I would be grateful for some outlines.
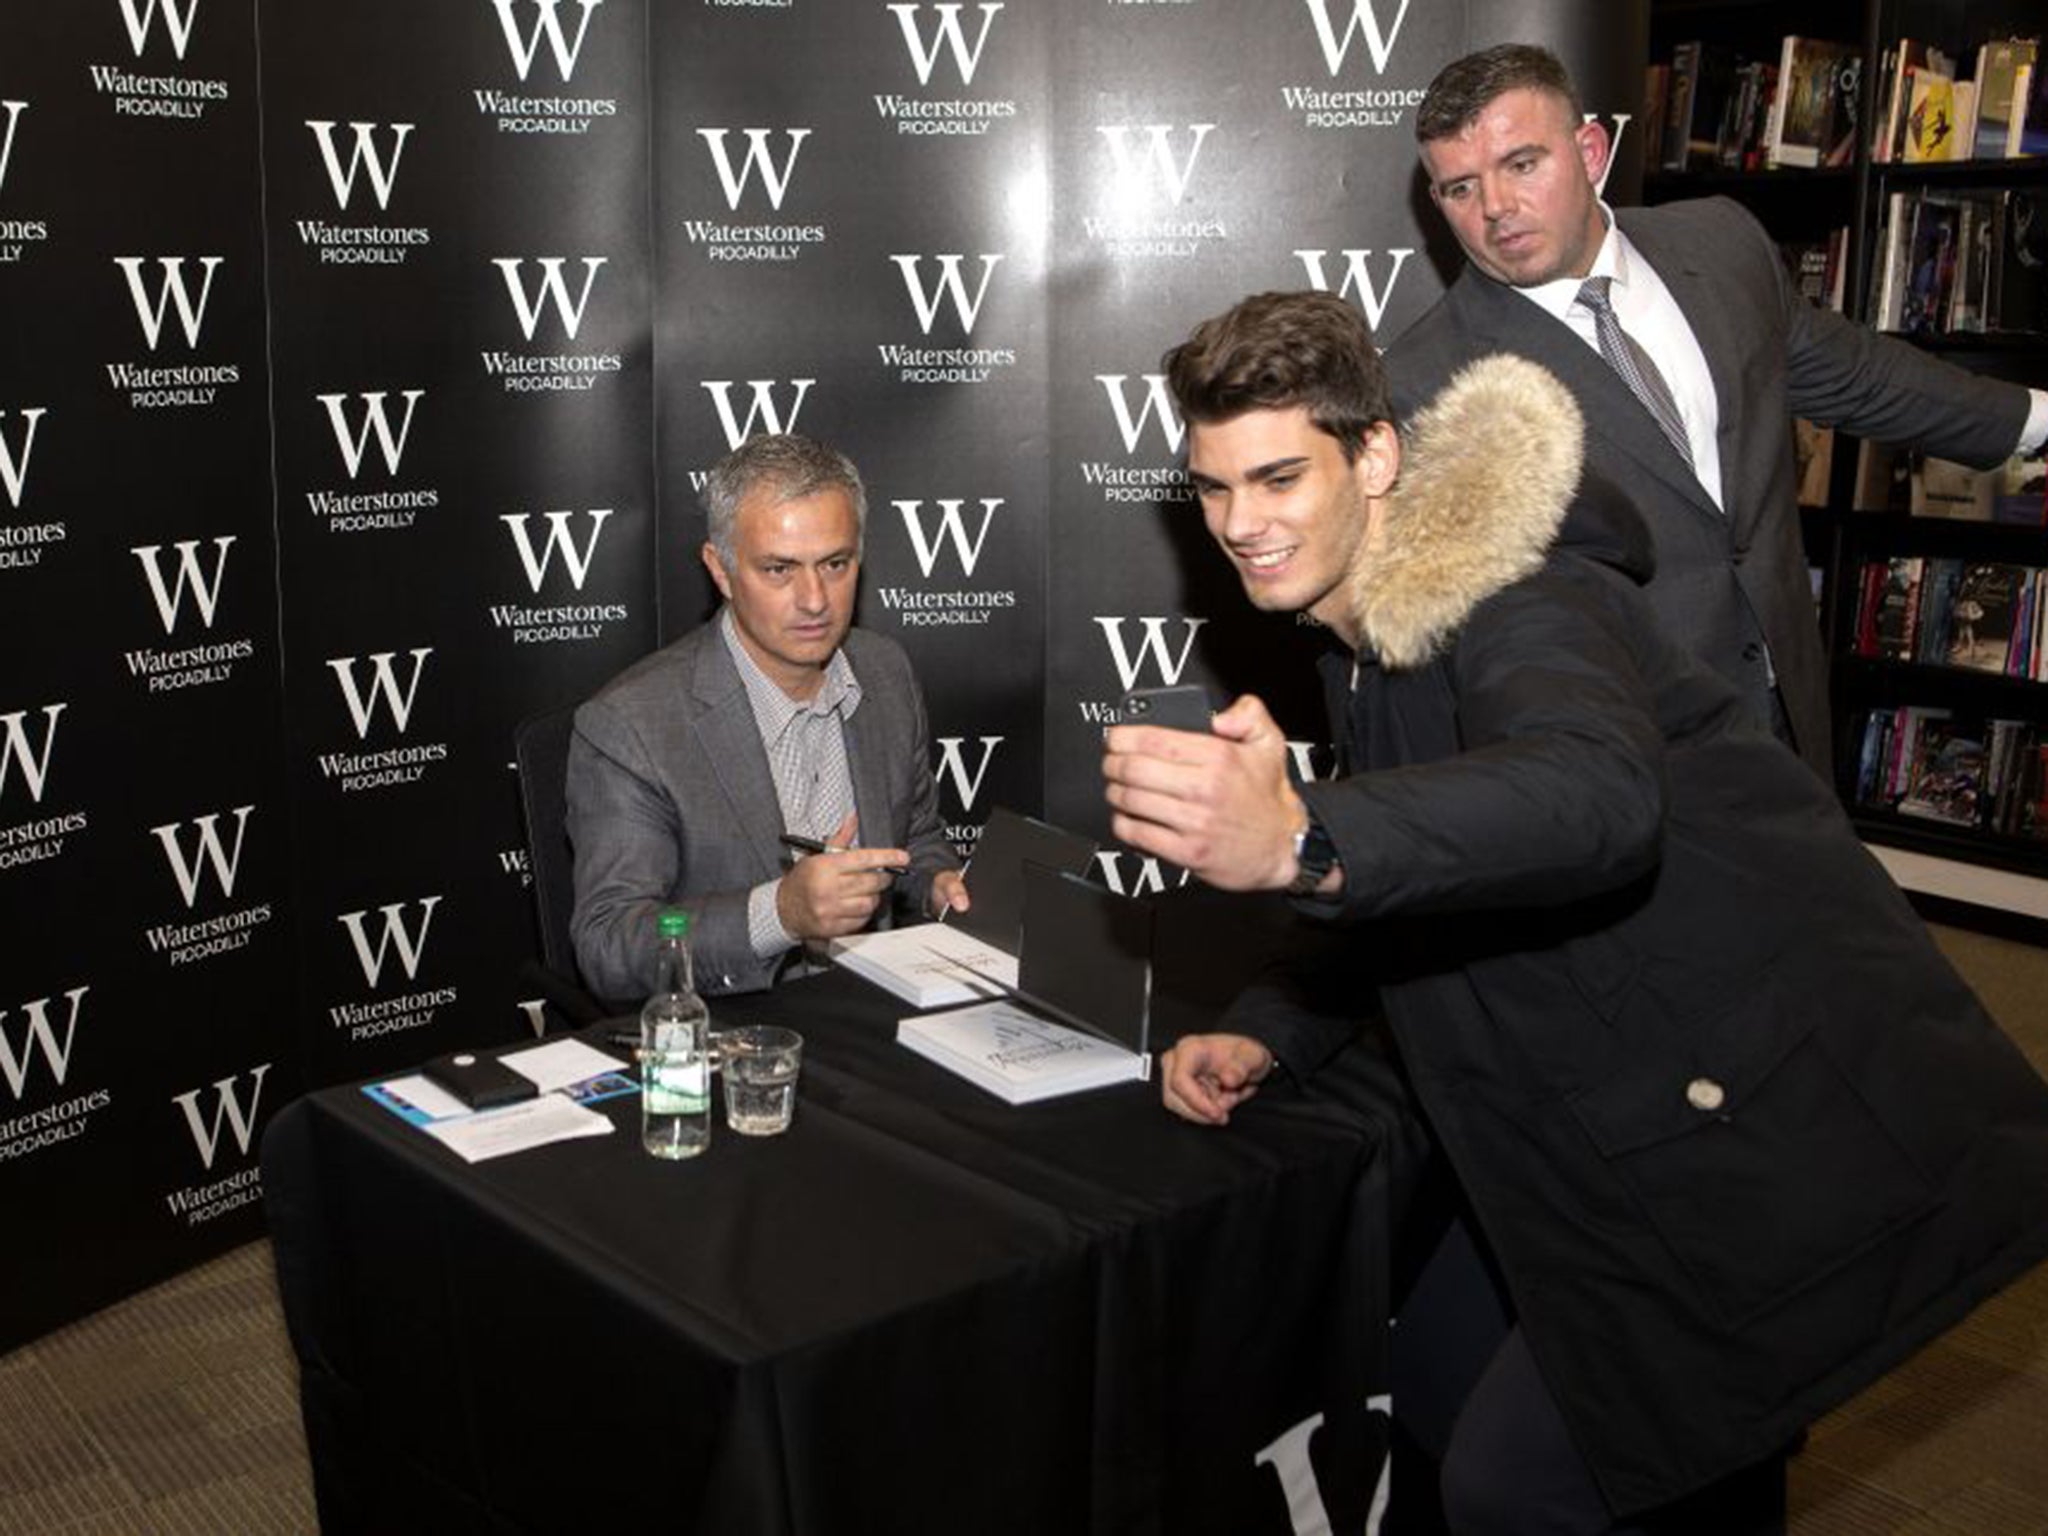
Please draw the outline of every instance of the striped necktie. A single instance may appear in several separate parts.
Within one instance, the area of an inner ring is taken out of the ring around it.
[[[1648,353],[1621,327],[1609,295],[1610,277],[1589,277],[1582,283],[1577,301],[1593,314],[1599,351],[1649,412],[1689,469],[1694,464],[1684,423],[1668,385]]]

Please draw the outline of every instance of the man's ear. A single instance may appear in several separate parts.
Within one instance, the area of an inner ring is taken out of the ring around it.
[[[1596,118],[1582,123],[1574,134],[1574,140],[1589,183],[1596,188],[1601,186],[1608,167],[1612,144],[1605,128]]]
[[[700,558],[722,598],[727,601],[731,600],[730,578],[720,559],[713,543],[706,541],[700,548]]]
[[[1376,421],[1368,427],[1362,439],[1353,470],[1360,476],[1361,487],[1368,496],[1377,497],[1385,495],[1398,479],[1401,460],[1401,449],[1398,433],[1389,421]]]

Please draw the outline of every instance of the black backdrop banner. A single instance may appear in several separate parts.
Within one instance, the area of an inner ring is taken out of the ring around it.
[[[1098,739],[1125,688],[1181,680],[1273,702],[1308,773],[1329,771],[1305,661],[1324,641],[1311,626],[1250,611],[1199,527],[1157,361],[1194,321],[1254,289],[1315,285],[1345,294],[1391,337],[1425,309],[1456,264],[1415,172],[1411,111],[1435,69],[1465,49],[1514,36],[1558,46],[1620,141],[1611,199],[1634,195],[1647,6],[1399,0],[918,0],[79,0],[0,13],[0,902],[0,1185],[17,1251],[0,1284],[0,1348],[19,1342],[260,1231],[256,1137],[303,1086],[395,1071],[453,1046],[517,1039],[540,1020],[514,973],[536,941],[510,737],[522,717],[574,700],[710,611],[697,495],[705,470],[750,431],[800,429],[846,448],[870,487],[860,621],[903,642],[927,688],[943,815],[964,852],[999,802],[1102,834]],[[1118,890],[1160,889],[1182,875],[1111,847],[1097,873]]]

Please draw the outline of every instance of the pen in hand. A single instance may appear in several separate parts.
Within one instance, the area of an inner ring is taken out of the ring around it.
[[[784,832],[779,839],[782,845],[796,851],[808,854],[843,853],[853,850],[834,846],[822,840],[793,833]],[[877,872],[898,876],[907,873],[907,868],[900,866],[877,866]]]

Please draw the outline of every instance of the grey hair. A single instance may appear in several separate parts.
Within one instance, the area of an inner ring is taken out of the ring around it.
[[[798,433],[759,434],[742,442],[710,471],[701,496],[708,518],[708,536],[722,565],[730,572],[735,565],[734,528],[740,505],[753,493],[766,490],[775,506],[837,488],[845,493],[855,509],[857,522],[857,549],[865,545],[866,491],[856,466],[844,453]]]

